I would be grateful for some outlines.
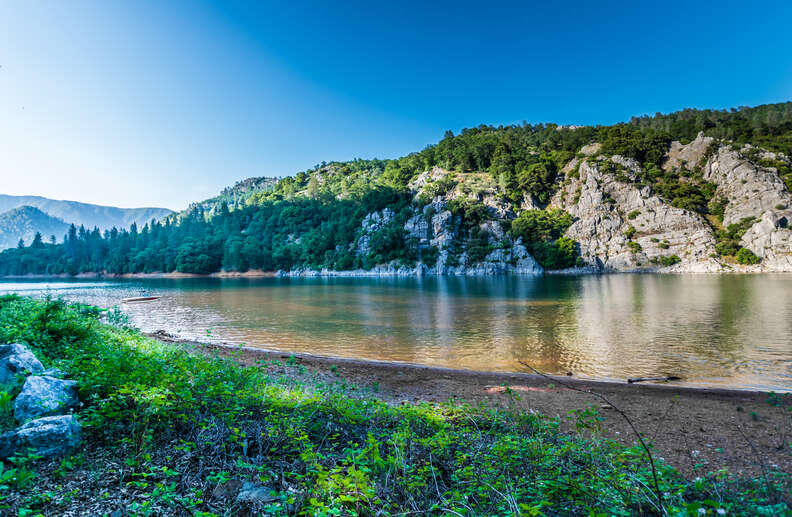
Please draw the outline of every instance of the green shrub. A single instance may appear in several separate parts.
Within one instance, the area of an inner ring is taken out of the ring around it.
[[[543,268],[549,270],[564,269],[578,265],[579,253],[578,243],[571,239],[564,237],[560,237],[553,241],[543,241],[533,244],[531,251],[532,255]]]
[[[670,255],[668,256],[663,256],[659,258],[659,263],[664,267],[668,267],[681,262],[681,258],[676,255]]]
[[[551,210],[525,210],[512,222],[510,234],[515,238],[522,238],[523,242],[528,250],[542,267],[549,270],[572,267],[578,264],[579,252],[579,245],[573,240],[562,236],[572,223],[572,215],[562,210],[555,209]]]
[[[420,257],[422,261],[427,267],[431,268],[435,267],[438,259],[439,253],[439,249],[435,246],[430,246],[420,251]]]
[[[553,209],[551,210],[526,210],[520,213],[518,217],[513,220],[511,224],[511,233],[515,238],[520,237],[527,243],[548,240],[553,240],[562,236],[572,223],[572,215],[560,209]]]
[[[746,248],[740,248],[737,252],[735,256],[737,263],[744,265],[753,265],[759,263],[762,259],[756,255],[750,250]]]
[[[103,483],[83,483],[77,493],[73,483],[58,482],[52,467],[45,462],[39,476],[49,476],[34,489],[30,486],[31,472],[0,473],[0,495],[11,508],[9,514],[74,514],[107,498],[107,486],[124,486],[113,497],[112,505],[138,509],[140,514],[234,514],[240,510],[234,501],[236,491],[224,496],[223,486],[234,480],[250,480],[270,486],[274,497],[264,513],[274,515],[381,515],[417,512],[421,514],[500,515],[515,514],[509,500],[519,501],[521,512],[538,515],[657,514],[652,478],[643,449],[621,446],[602,437],[586,438],[582,431],[598,433],[600,417],[594,409],[578,412],[578,434],[561,434],[558,421],[527,413],[444,404],[393,405],[367,398],[338,382],[309,384],[279,377],[264,364],[249,368],[183,346],[156,342],[131,329],[99,324],[97,310],[54,302],[0,296],[0,342],[26,341],[42,359],[61,368],[78,383],[83,406],[76,415],[85,427],[84,453],[90,463],[83,470]],[[659,483],[668,515],[684,515],[705,505],[714,510],[722,507],[735,514],[783,514],[790,509],[782,502],[769,500],[763,481],[710,477],[689,482],[658,459]],[[775,494],[789,491],[788,476],[767,477]],[[297,360],[276,368],[296,368]],[[68,468],[74,459],[66,458],[60,468]],[[562,240],[560,248],[573,244]]]
[[[722,256],[735,256],[741,247],[740,241],[745,233],[755,222],[755,218],[752,217],[742,218],[740,222],[731,224],[726,228],[716,232],[716,252]]]
[[[627,214],[628,219],[633,220],[637,218],[640,214],[640,211],[638,210],[633,210]]]

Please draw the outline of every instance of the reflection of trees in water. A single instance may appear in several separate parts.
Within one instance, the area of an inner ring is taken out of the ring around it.
[[[649,374],[680,374],[691,378],[721,377],[749,385],[764,382],[762,374],[783,380],[792,332],[792,300],[787,294],[792,278],[781,275],[633,275],[533,277],[505,276],[475,278],[454,277],[227,280],[189,279],[115,284],[98,290],[86,285],[82,299],[95,299],[100,294],[114,300],[130,289],[146,289],[166,296],[159,302],[129,309],[146,330],[166,329],[206,340],[205,328],[213,328],[212,338],[297,351],[396,360],[481,369],[519,370],[518,359],[524,359],[544,371],[620,377]],[[67,289],[79,300],[79,289]]]

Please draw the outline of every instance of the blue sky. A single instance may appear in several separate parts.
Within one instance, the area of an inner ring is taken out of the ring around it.
[[[789,35],[791,2],[460,2],[316,2],[46,1],[4,0],[0,8],[0,193],[37,195],[121,206],[166,206],[177,210],[247,176],[286,176],[324,161],[400,156],[438,140],[446,129],[457,130],[482,123],[546,122],[589,124],[618,122],[639,114],[671,111],[690,106],[720,108],[792,100],[792,39]]]

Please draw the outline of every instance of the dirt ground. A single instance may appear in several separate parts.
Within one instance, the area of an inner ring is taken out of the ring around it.
[[[628,384],[582,380],[571,377],[548,377],[517,373],[500,373],[457,370],[419,365],[295,354],[229,345],[208,345],[195,343],[203,352],[235,359],[247,366],[259,364],[263,360],[296,363],[304,368],[280,368],[279,373],[327,381],[341,379],[358,386],[371,388],[370,395],[390,403],[443,402],[454,400],[500,407],[510,407],[561,418],[564,432],[575,432],[571,411],[595,405],[603,419],[603,435],[627,445],[635,445],[636,438],[626,420],[600,398],[571,388],[595,391],[629,416],[645,440],[652,442],[657,455],[690,478],[724,468],[733,474],[757,476],[769,468],[792,473],[792,411],[769,403],[769,394],[764,392],[679,387],[671,384]],[[784,406],[792,406],[792,394],[782,398]],[[170,341],[167,336],[153,335],[165,341]]]

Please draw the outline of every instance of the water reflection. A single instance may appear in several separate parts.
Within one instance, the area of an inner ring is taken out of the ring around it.
[[[122,297],[150,292],[164,297],[155,303],[125,306],[136,325],[147,331],[163,329],[194,339],[228,341],[283,350],[490,370],[522,370],[521,358],[548,372],[621,379],[631,376],[678,375],[695,384],[791,390],[792,382],[792,275],[614,275],[570,277],[418,278],[394,279],[206,279],[82,282],[0,282],[0,291],[59,296],[105,306],[116,305]]]

